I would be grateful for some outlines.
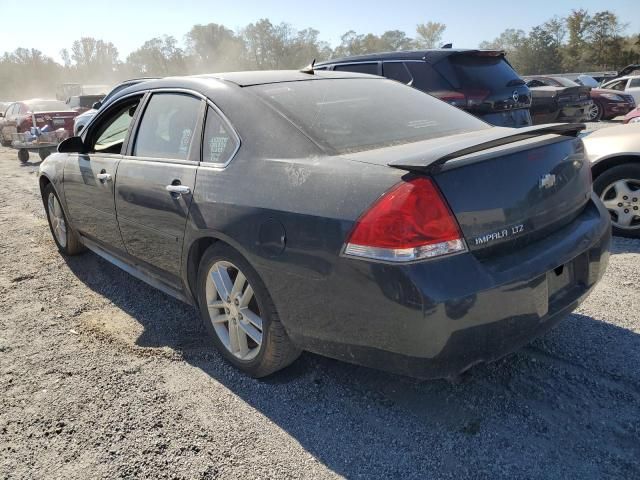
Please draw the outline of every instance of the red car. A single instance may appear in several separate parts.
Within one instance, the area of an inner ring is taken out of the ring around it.
[[[52,131],[63,127],[72,137],[73,133],[73,125],[74,117],[79,114],[72,110],[63,102],[55,100],[31,99],[10,104],[5,111],[0,113],[0,141],[3,146],[11,146],[12,133],[20,133],[29,131],[31,127],[36,126],[42,128],[48,125]]]
[[[639,106],[633,110],[626,115],[624,119],[624,123],[640,123],[640,106]]]
[[[597,88],[593,88],[590,93],[594,103],[589,112],[589,121],[608,120],[626,114],[635,108],[635,101],[633,96],[616,90]]]

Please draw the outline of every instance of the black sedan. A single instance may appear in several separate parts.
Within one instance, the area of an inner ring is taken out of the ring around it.
[[[593,104],[590,93],[590,88],[578,84],[570,80],[560,77],[529,77],[524,79],[531,92],[532,100],[530,111],[534,125],[559,121],[568,122],[575,122],[589,119]]]
[[[456,376],[476,363],[500,358],[550,328],[581,302],[605,272],[610,240],[610,217],[591,190],[590,168],[578,135],[581,125],[555,125],[514,129],[493,127],[460,110],[419,91],[384,78],[344,72],[308,71],[247,72],[152,80],[126,88],[110,99],[80,136],[68,139],[41,165],[39,182],[53,237],[63,255],[79,254],[85,247],[167,293],[198,307],[212,343],[231,363],[254,377],[265,376],[293,362],[302,350],[425,378]]]

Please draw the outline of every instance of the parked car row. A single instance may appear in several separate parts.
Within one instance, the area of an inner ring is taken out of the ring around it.
[[[528,87],[532,90],[533,101],[531,109],[534,123],[547,123],[555,121],[575,121],[588,120],[592,121],[607,120],[626,114],[637,106],[634,98],[618,91],[604,88],[590,88],[563,77],[536,77],[525,77]]]

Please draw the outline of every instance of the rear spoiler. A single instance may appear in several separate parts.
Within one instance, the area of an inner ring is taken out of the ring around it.
[[[496,128],[494,134],[485,136],[490,139],[476,144],[477,139],[463,137],[457,142],[453,144],[449,143],[435,148],[412,158],[405,158],[387,163],[391,167],[407,170],[426,172],[432,172],[450,160],[489,149],[549,134],[575,136],[587,127],[583,124],[566,124],[561,123],[512,129],[513,133],[505,133],[504,129]]]

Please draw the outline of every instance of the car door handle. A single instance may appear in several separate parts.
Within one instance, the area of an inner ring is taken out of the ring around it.
[[[104,173],[101,173],[97,174],[97,178],[102,182],[111,180],[111,175],[103,172]]]
[[[185,195],[191,193],[191,191],[190,187],[183,185],[168,185],[165,187],[167,191],[177,196],[181,195]]]

